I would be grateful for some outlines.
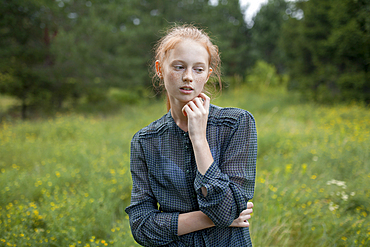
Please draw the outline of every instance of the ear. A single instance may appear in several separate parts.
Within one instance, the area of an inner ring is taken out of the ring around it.
[[[155,65],[157,75],[161,80],[163,76],[162,74],[161,67],[159,60],[156,60]]]
[[[209,78],[213,71],[213,70],[210,66],[209,71],[207,78],[207,82],[209,79]]]

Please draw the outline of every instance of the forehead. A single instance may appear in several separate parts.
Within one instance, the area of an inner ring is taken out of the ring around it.
[[[170,60],[184,60],[188,62],[195,62],[199,63],[201,62],[207,64],[209,63],[209,55],[207,50],[204,45],[200,42],[192,40],[182,40],[175,45],[174,48],[168,51],[168,55],[166,61],[167,59],[170,63]]]

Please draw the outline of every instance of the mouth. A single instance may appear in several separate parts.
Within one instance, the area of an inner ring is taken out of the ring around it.
[[[180,90],[181,92],[186,93],[191,93],[193,90],[193,88],[189,86],[183,86],[185,87],[181,87]]]

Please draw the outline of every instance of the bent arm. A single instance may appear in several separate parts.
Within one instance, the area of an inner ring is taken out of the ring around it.
[[[211,219],[201,211],[193,211],[195,212],[184,213],[179,215],[178,220],[178,234],[179,236],[183,235],[215,226]],[[247,209],[242,211],[238,218],[234,220],[230,227],[249,227],[249,223],[248,221],[251,217],[252,210],[253,206],[254,206],[252,202],[248,202]]]
[[[245,114],[241,115],[237,121],[234,130],[230,132],[230,140],[227,146],[224,150],[221,158],[216,158],[208,168],[204,174],[198,169],[194,185],[196,191],[200,209],[213,221],[216,226],[223,227],[229,227],[235,219],[238,218],[240,213],[247,208],[247,203],[253,196],[254,190],[257,147],[257,136],[254,118],[249,113],[245,112]],[[206,188],[207,194],[203,193]]]
[[[214,225],[214,224],[210,218],[202,212],[200,211],[192,211],[194,212],[182,213],[184,214],[179,214],[178,221],[178,234],[179,236],[187,234],[193,232],[201,230],[215,226]]]

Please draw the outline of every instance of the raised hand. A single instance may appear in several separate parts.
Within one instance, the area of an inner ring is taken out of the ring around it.
[[[206,130],[208,118],[210,102],[210,98],[202,92],[199,96],[190,101],[184,106],[182,110],[184,115],[188,117],[188,129],[189,137],[194,145],[194,142],[203,141],[206,139]]]

